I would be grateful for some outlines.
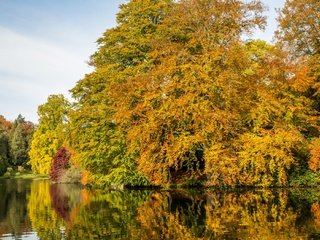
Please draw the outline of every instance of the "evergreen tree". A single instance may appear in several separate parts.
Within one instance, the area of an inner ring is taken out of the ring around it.
[[[1,175],[5,172],[7,167],[8,167],[9,161],[9,143],[7,134],[5,132],[1,132],[1,129],[0,131],[0,175]]]
[[[34,131],[34,127],[33,123],[29,122],[24,119],[20,113],[13,123],[10,132],[9,136],[10,150],[10,161],[9,161],[12,166],[24,165],[25,166],[29,159],[28,153],[30,144],[30,139],[32,136]]]
[[[11,162],[14,166],[21,165],[27,162],[28,158],[28,142],[23,127],[23,122],[18,122],[14,130],[10,144],[11,148],[11,158],[12,156]]]

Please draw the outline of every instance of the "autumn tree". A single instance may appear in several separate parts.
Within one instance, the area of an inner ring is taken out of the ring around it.
[[[283,25],[278,34],[281,44],[274,46],[261,41],[243,40],[256,28],[263,28],[265,23],[263,15],[264,6],[260,1],[220,0],[189,0],[173,1],[165,0],[147,1],[137,0],[121,5],[116,27],[106,31],[98,41],[99,49],[92,55],[90,64],[96,69],[78,82],[71,92],[76,101],[70,114],[70,133],[69,144],[74,150],[72,161],[81,166],[88,177],[101,184],[145,185],[149,183],[146,178],[156,185],[175,184],[192,179],[205,180],[207,185],[255,185],[266,186],[287,184],[289,175],[298,166],[306,166],[310,140],[318,134],[316,101],[317,87],[316,67],[313,55],[317,55],[316,38],[308,51],[291,40],[290,33],[296,29]],[[288,1],[280,19],[284,24],[291,12],[285,9],[299,1]],[[312,151],[315,169],[319,165],[316,161],[317,155]],[[313,57],[301,57],[303,51]],[[317,2],[310,1],[312,6],[316,8]],[[315,33],[310,30],[310,39]]]
[[[318,119],[320,108],[320,67],[319,63],[320,57],[320,8],[320,2],[316,0],[309,0],[305,1],[297,0],[287,0],[284,7],[281,11],[278,19],[280,28],[277,33],[278,44],[289,51],[291,58],[293,59],[301,65],[307,66],[305,70],[313,81],[309,88],[305,89],[304,94],[307,97],[313,102],[313,109],[315,109],[315,113],[310,116],[318,121]],[[317,170],[320,163],[318,151],[320,146],[318,137],[319,133],[319,122],[317,125],[318,129],[310,134],[309,138],[314,140],[310,143],[311,153],[311,158],[309,162],[310,169]]]
[[[12,126],[12,123],[4,118],[1,114],[0,116],[0,175],[1,175],[5,172],[7,167],[9,166],[10,152],[9,137]]]
[[[320,54],[320,44],[319,40],[320,36],[319,30],[320,26],[319,17],[320,19],[320,4],[318,0],[308,0],[304,1],[300,0],[286,0],[284,8],[280,10],[280,15],[278,19],[280,26],[280,28],[277,33],[277,38],[283,42],[283,43],[295,56]]]
[[[112,101],[107,95],[110,90],[111,83],[120,83],[126,81],[130,76],[134,76],[139,72],[147,71],[151,56],[150,57],[151,42],[157,33],[159,27],[162,23],[171,1],[167,0],[158,0],[154,1],[148,0],[140,0],[129,2],[120,6],[120,11],[117,16],[118,26],[106,31],[102,37],[98,40],[99,48],[97,52],[92,55],[90,63],[96,70],[92,73],[87,75],[84,79],[80,80],[77,84],[71,91],[72,95],[77,101],[75,105],[75,110],[70,113],[72,138],[70,143],[76,152],[74,158],[84,169],[92,175],[105,182],[120,184],[136,185],[145,184],[147,181],[136,172],[136,165],[133,154],[128,154],[125,133],[116,123],[113,116],[114,112]]]
[[[244,3],[240,1],[180,1],[172,6],[159,30],[160,34],[152,42],[152,63],[148,71],[140,72],[123,83],[114,83],[108,95],[113,99],[117,122],[128,132],[129,150],[138,153],[137,160],[140,170],[145,174],[156,184],[163,184],[170,183],[175,174],[182,170],[196,175],[212,169],[209,162],[216,157],[210,155],[213,151],[219,156],[220,150],[214,151],[213,147],[220,147],[228,150],[224,153],[225,159],[224,165],[233,165],[234,159],[229,152],[231,143],[240,130],[241,109],[248,107],[250,103],[243,101],[251,85],[251,79],[246,77],[244,73],[248,64],[245,50],[240,38],[245,33],[250,33],[254,27],[263,27],[264,19],[261,14],[263,7],[259,1]]]
[[[64,141],[67,136],[66,127],[67,121],[67,112],[68,114],[70,103],[61,95],[50,95],[46,103],[38,107],[39,125],[34,134],[31,144],[31,148],[29,153],[30,157],[30,163],[32,170],[37,173],[44,174],[49,174],[50,169],[53,156],[62,145]]]

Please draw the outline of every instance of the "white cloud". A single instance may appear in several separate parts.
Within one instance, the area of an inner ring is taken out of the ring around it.
[[[49,94],[58,93],[67,94],[69,89],[73,87],[78,80],[82,78],[84,74],[90,71],[89,67],[85,63],[87,56],[77,56],[60,47],[48,42],[20,34],[6,28],[0,26],[0,114],[12,120],[20,113],[29,120],[36,121],[37,117],[36,113],[38,105],[44,103]]]

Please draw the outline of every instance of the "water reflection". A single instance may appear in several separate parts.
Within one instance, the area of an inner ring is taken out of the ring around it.
[[[15,238],[22,235],[24,233],[31,231],[31,226],[30,221],[28,217],[28,213],[26,204],[27,200],[27,196],[26,192],[28,192],[29,184],[26,184],[26,182],[21,180],[4,180],[0,182],[0,236],[8,233]]]
[[[35,239],[320,239],[320,193],[317,189],[299,190],[254,190],[239,192],[213,191],[208,190],[198,191],[189,191],[185,190],[173,191],[129,190],[123,191],[95,192],[84,189],[76,185],[53,185],[48,181],[4,181],[0,182],[0,237],[4,239],[24,239],[33,234]]]

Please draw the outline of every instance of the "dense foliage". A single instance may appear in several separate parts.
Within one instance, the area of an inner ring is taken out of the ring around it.
[[[123,191],[90,191],[76,186],[63,184],[50,184],[46,181],[33,181],[31,185],[31,192],[28,192],[28,211],[33,229],[37,232],[39,239],[76,239],[80,237],[86,239],[175,239],[183,240],[228,239],[317,239],[320,229],[320,211],[319,192],[315,189],[307,189],[257,190],[239,192],[217,191],[172,191],[129,190]],[[13,223],[18,223],[16,216],[22,215],[23,211],[18,214],[14,215]],[[9,208],[4,208],[5,212],[9,216]],[[13,201],[6,201],[10,205]],[[25,201],[24,197],[18,200]]]
[[[82,169],[83,183],[136,186],[151,185],[193,184],[238,186],[242,185],[279,186],[302,182],[310,177],[317,179],[320,166],[319,113],[320,108],[319,89],[319,1],[287,0],[278,20],[280,27],[276,35],[277,42],[273,45],[260,40],[251,40],[247,37],[257,28],[265,28],[264,6],[260,1],[220,0],[134,0],[122,5],[117,16],[118,26],[106,31],[98,41],[99,48],[91,57],[90,63],[95,70],[81,79],[71,91],[75,101],[71,107],[62,96],[51,96],[46,104],[39,107],[40,123],[33,139],[30,153],[32,169],[40,173],[48,173],[52,157],[64,143],[72,150],[71,162]]]
[[[47,102],[38,108],[39,120],[39,125],[34,134],[32,139],[30,151],[29,153],[30,157],[30,162],[32,170],[36,173],[45,174],[49,174],[51,168],[52,158],[55,153],[61,148],[67,135],[66,128],[67,120],[66,115],[69,108],[69,104],[67,100],[61,95],[52,95],[48,97]]]
[[[2,116],[0,114],[0,175],[6,172],[7,168],[15,168],[20,167],[24,169],[29,167],[27,164],[29,160],[28,152],[30,147],[31,141],[34,131],[35,127],[33,123],[27,121],[20,115],[12,122],[7,120]]]
[[[58,181],[69,167],[70,153],[65,147],[61,147],[53,157],[53,160],[51,166],[50,172],[50,176],[51,180],[56,181]]]

